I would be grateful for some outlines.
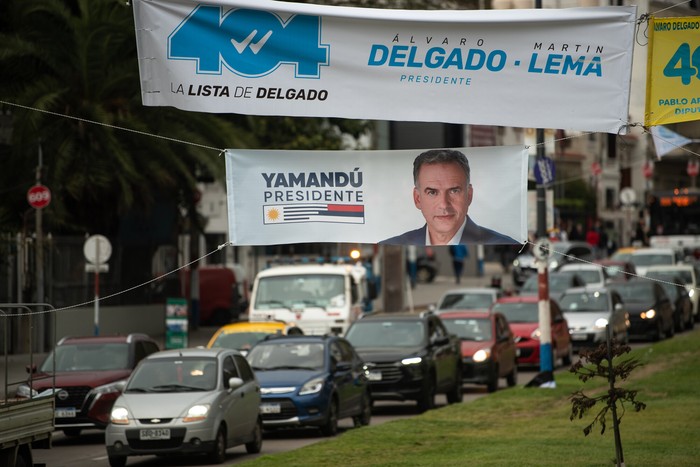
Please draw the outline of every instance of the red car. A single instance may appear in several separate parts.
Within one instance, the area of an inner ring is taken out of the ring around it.
[[[507,318],[515,335],[519,353],[518,364],[522,366],[540,365],[539,297],[535,296],[514,296],[500,298],[491,308],[491,312],[500,312]],[[570,365],[572,361],[573,349],[567,321],[564,317],[558,304],[555,300],[550,299],[551,327],[551,341],[553,356],[552,360],[553,366],[560,357],[564,365]]]
[[[499,378],[506,378],[507,386],[512,387],[517,384],[517,349],[514,335],[505,316],[497,312],[492,313],[487,310],[477,311],[454,311],[446,310],[441,313],[440,317],[448,331],[458,336],[461,341],[462,369],[462,383],[485,384],[489,392],[497,391]]]
[[[145,357],[159,350],[158,342],[144,334],[135,333],[130,335],[67,337],[61,339],[39,368],[29,368],[32,372],[30,381],[18,388],[17,397],[33,397],[42,392],[53,388],[55,378],[56,397],[55,404],[55,428],[62,431],[68,436],[78,436],[83,429],[104,429],[110,421],[110,415],[114,402],[121,393],[124,384],[137,364]]]

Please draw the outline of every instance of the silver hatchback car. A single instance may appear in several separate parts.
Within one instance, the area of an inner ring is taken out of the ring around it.
[[[157,352],[144,359],[131,375],[121,396],[116,400],[111,413],[111,421],[106,430],[106,446],[110,467],[124,467],[128,456],[183,454],[206,454],[208,463],[224,463],[227,448],[244,444],[248,453],[259,453],[262,446],[262,422],[259,415],[260,397],[260,384],[245,358],[237,350],[218,348],[207,349],[190,348]]]

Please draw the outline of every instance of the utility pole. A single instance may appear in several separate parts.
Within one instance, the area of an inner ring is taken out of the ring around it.
[[[43,238],[42,209],[35,209],[36,221],[36,250],[35,254],[36,280],[36,303],[45,303],[44,276],[44,257]],[[41,347],[33,350],[41,352],[45,351],[43,347],[45,340],[45,322],[49,315],[45,313],[38,316],[36,320],[36,333],[34,341]],[[41,185],[41,181],[43,166],[43,155],[41,141],[39,141],[38,150],[38,164],[36,170],[36,185]]]

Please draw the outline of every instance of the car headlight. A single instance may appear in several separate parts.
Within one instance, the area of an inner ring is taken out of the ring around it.
[[[112,410],[110,415],[110,419],[111,423],[119,425],[129,425],[129,414],[128,410],[124,407],[115,406]]]
[[[37,397],[38,393],[37,391],[31,388],[27,385],[23,384],[19,386],[18,387],[16,391],[16,397],[19,398],[30,398]]]
[[[183,417],[183,422],[195,422],[205,420],[210,409],[210,404],[198,404],[189,408],[184,418]]]
[[[402,360],[401,359],[401,363],[404,365],[414,365],[419,364],[423,361],[421,357],[410,357]]]
[[[643,319],[652,319],[655,317],[656,313],[654,309],[650,309],[645,312],[642,312],[639,316]]]
[[[540,340],[541,334],[540,329],[538,328],[536,328],[532,333],[530,337],[533,339]]]
[[[324,377],[318,377],[310,380],[303,385],[299,392],[299,395],[303,395],[314,394],[320,392],[323,387],[324,381]]]
[[[126,380],[121,380],[116,382],[115,382],[94,388],[92,392],[97,394],[120,393],[122,392],[126,384]]]
[[[605,328],[608,324],[608,320],[604,318],[600,318],[595,321],[594,326],[596,328],[601,328],[599,329]]]
[[[689,298],[693,298],[695,294],[695,289],[690,289],[688,292]]]
[[[520,262],[518,259],[515,259],[512,264],[513,264],[513,266],[517,268],[518,266],[519,268]]]
[[[549,264],[549,268],[552,270],[556,270],[559,265],[559,262],[556,260],[551,260]]]
[[[487,360],[490,358],[491,350],[489,349],[481,349],[474,353],[473,360],[476,362],[482,362]]]

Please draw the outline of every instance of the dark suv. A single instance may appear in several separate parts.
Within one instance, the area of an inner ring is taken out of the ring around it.
[[[124,384],[137,364],[145,357],[159,350],[158,342],[144,334],[130,334],[126,336],[103,336],[65,337],[61,339],[39,368],[32,368],[33,374],[28,384],[18,387],[18,395],[27,397],[53,388],[55,378],[55,428],[62,430],[68,436],[78,436],[82,429],[104,429],[110,421],[110,413],[114,402],[121,393]]]
[[[438,316],[430,312],[418,313],[380,313],[367,315],[353,323],[346,333],[346,337],[369,367],[368,376],[372,400],[416,400],[421,413],[435,407],[435,394],[440,393],[446,394],[448,403],[462,402],[462,386],[461,382],[462,366],[459,339],[453,334],[449,333]]]

